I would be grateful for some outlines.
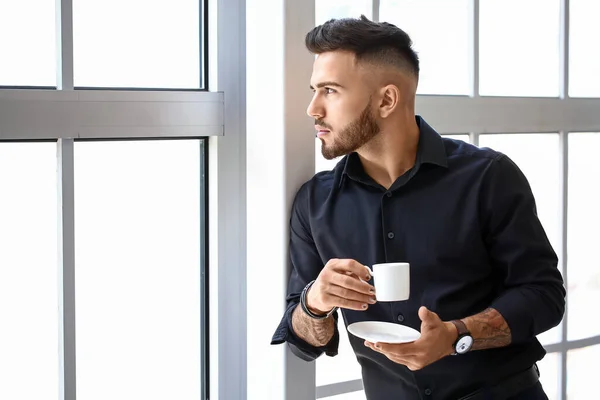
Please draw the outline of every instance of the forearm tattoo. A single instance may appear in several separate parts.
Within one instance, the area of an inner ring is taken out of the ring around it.
[[[324,346],[332,339],[334,332],[334,325],[335,321],[333,315],[323,320],[316,320],[310,317],[302,310],[300,306],[297,306],[293,312],[292,317],[292,323],[295,334],[308,343],[316,347]]]
[[[511,344],[511,334],[509,326],[501,314],[493,308],[488,308],[482,312],[467,318],[463,320],[467,326],[473,337],[474,341],[472,349],[475,350],[502,347]]]

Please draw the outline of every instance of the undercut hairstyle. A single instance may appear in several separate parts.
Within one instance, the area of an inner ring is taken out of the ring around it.
[[[308,32],[305,38],[305,45],[312,54],[319,54],[332,51],[348,51],[354,53],[358,62],[363,61],[383,65],[396,67],[410,73],[418,80],[419,74],[419,59],[417,54],[412,48],[412,41],[408,34],[393,24],[382,22],[372,22],[363,15],[359,18],[332,19]]]

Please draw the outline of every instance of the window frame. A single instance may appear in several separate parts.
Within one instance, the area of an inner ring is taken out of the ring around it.
[[[199,0],[201,13],[200,23],[201,47],[201,89],[138,88],[74,88],[73,83],[73,47],[72,0],[56,0],[57,62],[57,87],[0,86],[0,141],[55,141],[57,145],[58,217],[59,352],[59,400],[72,400],[76,398],[75,260],[74,203],[74,142],[82,140],[157,140],[191,138],[199,140],[199,156],[202,169],[200,176],[200,218],[201,240],[199,244],[200,258],[200,288],[201,310],[200,323],[201,379],[201,400],[209,400],[211,384],[217,385],[213,393],[218,393],[219,380],[211,380],[211,368],[220,365],[209,356],[220,352],[211,347],[210,335],[213,316],[211,312],[215,298],[209,287],[213,277],[209,274],[211,261],[209,234],[211,219],[215,217],[210,211],[211,191],[215,186],[209,178],[217,172],[211,170],[210,151],[213,142],[224,136],[224,94],[216,90],[209,91],[209,51],[216,53],[219,47],[226,48],[221,40],[214,40],[209,44],[211,30],[215,24],[209,21],[209,11],[222,7],[223,0]]]

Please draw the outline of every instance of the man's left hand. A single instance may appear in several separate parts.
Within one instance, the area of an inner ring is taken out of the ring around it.
[[[456,329],[451,322],[443,322],[436,313],[430,311],[425,307],[420,307],[418,314],[421,322],[421,336],[415,342],[397,344],[383,343],[380,342],[376,343],[365,341],[365,345],[373,350],[383,354],[392,361],[406,366],[413,371],[421,369],[430,364],[453,353],[453,345],[457,338],[458,334]]]

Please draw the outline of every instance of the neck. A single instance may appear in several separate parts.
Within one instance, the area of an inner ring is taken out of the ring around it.
[[[387,126],[382,128],[381,133],[373,140],[357,151],[362,163],[364,169],[367,174],[378,183],[387,189],[389,189],[397,179],[413,167],[415,163],[419,139],[419,128],[416,122],[414,113],[412,111],[402,118],[398,118]]]

